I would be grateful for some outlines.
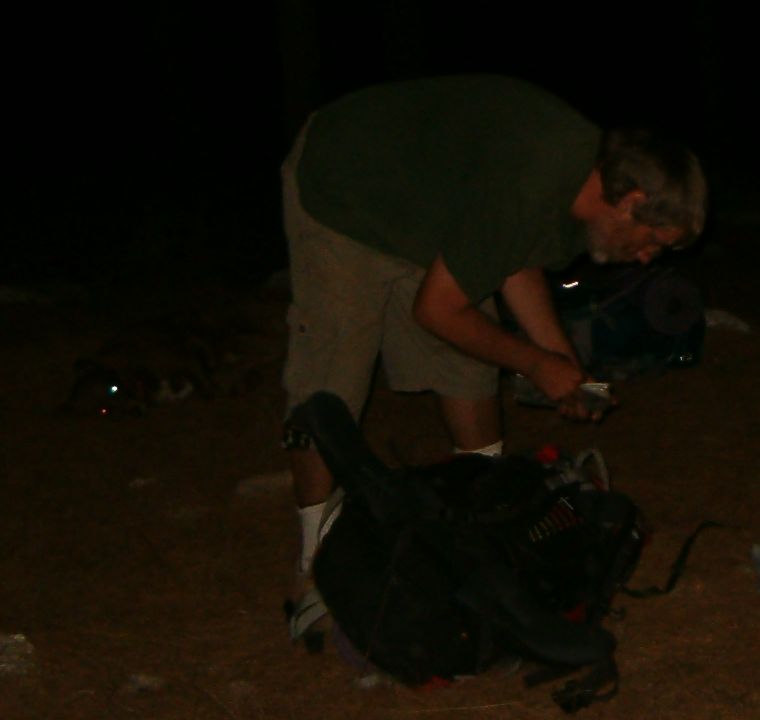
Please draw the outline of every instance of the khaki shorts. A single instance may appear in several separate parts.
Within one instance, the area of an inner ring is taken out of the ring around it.
[[[303,131],[282,168],[284,224],[289,246],[293,301],[288,311],[289,345],[283,381],[288,397],[288,410],[321,389],[334,392],[346,402],[355,418],[359,418],[367,398],[378,358],[381,358],[389,386],[394,390],[407,392],[432,391],[444,396],[467,399],[478,399],[497,395],[499,369],[467,356],[420,327],[412,317],[412,304],[426,270],[407,261],[378,252],[324,226],[308,214],[300,204],[294,170],[300,155],[304,135]],[[484,312],[496,318],[495,302],[490,298],[480,306]]]

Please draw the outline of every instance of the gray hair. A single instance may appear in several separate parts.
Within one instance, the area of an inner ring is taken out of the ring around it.
[[[685,229],[684,245],[698,237],[704,226],[707,203],[707,184],[699,160],[685,145],[675,139],[648,129],[638,128],[620,128],[603,132],[597,164],[600,173],[604,199],[614,206],[628,193],[634,190],[641,190],[647,198],[633,209],[633,216],[636,221],[655,227],[677,227]]]

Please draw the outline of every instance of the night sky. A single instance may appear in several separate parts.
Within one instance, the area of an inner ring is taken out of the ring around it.
[[[726,193],[737,183],[753,183],[759,152],[756,139],[758,122],[757,40],[746,10],[713,0],[697,2],[583,3],[518,3],[477,0],[450,4],[395,0],[346,3],[333,0],[282,0],[256,3],[235,10],[154,3],[150,10],[109,5],[27,9],[3,18],[4,199],[2,213],[5,262],[0,270],[0,281],[132,279],[166,271],[246,281],[259,279],[287,262],[279,222],[278,167],[294,133],[308,111],[341,94],[370,83],[429,74],[483,71],[518,75],[540,83],[569,100],[600,124],[645,122],[681,132],[702,157],[713,184]]]

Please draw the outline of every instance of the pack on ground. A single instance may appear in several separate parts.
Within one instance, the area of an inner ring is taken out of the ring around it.
[[[598,266],[584,257],[564,271],[547,275],[560,321],[583,366],[595,379],[609,381],[622,380],[645,374],[654,374],[698,364],[702,357],[705,332],[705,309],[698,286],[674,267],[662,263],[640,266],[627,264]],[[496,299],[502,321],[510,331],[517,332],[519,328],[497,292]]]
[[[614,693],[617,687],[614,637],[601,625],[614,595],[634,570],[643,542],[640,513],[630,498],[609,490],[600,455],[590,451],[575,461],[558,459],[546,462],[519,456],[492,459],[476,455],[457,455],[449,461],[423,467],[389,469],[368,449],[344,403],[332,394],[318,392],[293,412],[292,423],[311,436],[344,493],[342,510],[323,541],[314,563],[315,583],[327,609],[354,649],[369,662],[410,686],[482,672],[507,657],[536,661],[542,669],[526,677],[528,684],[579,673],[553,696],[569,713]],[[599,468],[598,477],[592,478],[592,468]]]

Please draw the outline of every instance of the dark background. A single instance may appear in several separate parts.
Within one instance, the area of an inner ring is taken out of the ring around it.
[[[518,75],[539,82],[570,101],[600,124],[643,122],[678,130],[702,157],[713,188],[714,210],[752,188],[759,152],[755,138],[758,123],[757,42],[748,9],[715,0],[694,2],[584,3],[517,3],[476,0],[446,4],[424,0],[366,0],[347,4],[336,0],[271,0],[233,8],[156,3],[149,9],[110,6],[34,7],[6,15],[2,30],[3,184],[1,283],[67,280],[74,282],[148,281],[179,277],[194,281],[256,282],[288,262],[280,227],[278,167],[307,112],[347,91],[371,83],[428,74],[483,71]]]

